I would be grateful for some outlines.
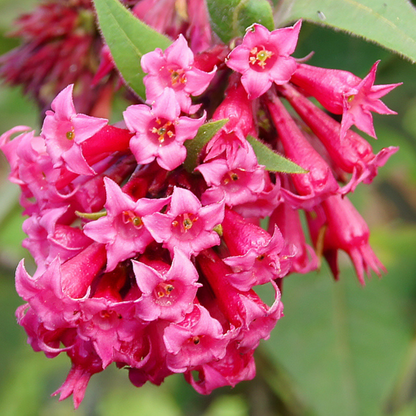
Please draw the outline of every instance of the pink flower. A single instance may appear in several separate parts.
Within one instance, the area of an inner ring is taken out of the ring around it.
[[[267,174],[263,166],[258,164],[256,156],[251,146],[247,143],[246,148],[239,147],[232,158],[228,159],[220,157],[199,165],[195,170],[199,171],[203,176],[206,182],[209,187],[202,196],[203,203],[212,203],[224,199],[226,205],[232,207],[237,205],[256,201],[260,193],[264,190],[266,181],[265,177]]]
[[[260,227],[251,223],[238,214],[226,208],[223,224],[223,237],[232,256],[223,259],[224,263],[231,267],[234,273],[229,275],[229,281],[237,288],[244,291],[251,289],[255,285],[264,284],[287,274],[291,266],[290,257],[294,254],[290,254],[288,250],[285,250],[285,241],[277,226],[273,231],[273,236]]]
[[[267,339],[272,329],[283,314],[283,306],[280,300],[280,292],[275,283],[271,282],[272,287],[275,292],[275,299],[271,306],[266,305],[253,289],[243,291],[236,288],[226,277],[232,273],[232,269],[226,265],[212,249],[208,249],[201,253],[197,258],[198,264],[203,274],[207,280],[216,298],[216,304],[228,323],[230,328],[234,333],[233,338],[239,342],[239,347],[242,353],[257,347],[261,339]]]
[[[136,303],[136,315],[142,319],[148,321],[152,321],[156,319],[164,319],[176,322],[182,321],[186,313],[192,312],[196,292],[200,284],[197,283],[198,277],[198,273],[192,263],[179,249],[175,249],[172,264],[170,268],[167,264],[160,264],[161,262],[152,263],[156,268],[138,261],[132,260],[133,268],[137,284],[142,293],[142,295]]]
[[[143,253],[148,244],[154,239],[144,225],[142,219],[143,215],[149,215],[161,210],[168,202],[170,198],[152,199],[143,198],[136,201],[122,191],[118,185],[109,178],[104,178],[107,197],[107,201],[105,205],[107,215],[88,223],[84,227],[84,233],[89,237],[98,242],[106,245],[107,257],[107,272],[114,270],[118,263],[134,256],[139,253]]]
[[[364,270],[369,276],[372,269],[377,275],[381,274],[380,270],[385,271],[385,268],[376,256],[369,244],[369,230],[367,225],[364,220],[352,204],[347,197],[333,196],[323,202],[321,207],[317,207],[316,215],[309,215],[308,220],[312,236],[316,244],[320,235],[322,226],[326,229],[323,235],[323,253],[329,264],[336,280],[339,276],[339,271],[337,261],[337,253],[339,249],[343,250],[350,256],[361,284],[365,285],[364,276]]]
[[[271,86],[273,82],[279,85],[283,84],[289,81],[297,66],[295,59],[289,56],[295,51],[301,24],[300,20],[292,27],[277,29],[271,32],[258,23],[248,28],[241,45],[236,47],[230,54],[226,63],[228,67],[242,74],[242,83],[248,94],[251,99],[257,98],[268,90]]]
[[[63,385],[56,391],[52,394],[55,395],[60,394],[60,401],[65,399],[72,395],[73,395],[74,408],[78,408],[84,397],[87,386],[92,375],[103,370],[102,362],[101,360],[95,351],[91,342],[77,338],[75,343],[68,352],[72,362],[72,367]]]
[[[291,258],[291,267],[290,272],[299,273],[306,273],[318,269],[318,258],[314,250],[306,241],[299,215],[298,211],[294,209],[288,203],[280,203],[271,215],[269,222],[269,232],[271,232],[277,224],[282,234],[287,245],[294,247],[294,254]]]
[[[179,35],[178,39],[164,51],[158,48],[154,51],[144,55],[141,60],[141,65],[143,69],[147,74],[144,79],[147,101],[151,103],[159,96],[163,93],[165,88],[167,87],[173,90],[182,111],[189,113],[195,112],[198,107],[192,106],[192,102],[190,96],[199,96],[208,86],[215,74],[215,69],[209,73],[203,71],[193,66],[194,62],[194,55],[183,36]]]
[[[73,85],[70,85],[61,91],[53,101],[51,105],[53,111],[47,111],[42,130],[42,135],[45,139],[46,146],[55,168],[65,165],[72,172],[85,175],[91,175],[95,174],[94,170],[90,167],[82,153],[81,144],[107,125],[108,120],[93,117],[76,113],[72,98]]]
[[[183,144],[187,140],[194,138],[199,128],[205,122],[205,116],[198,119],[192,119],[184,116],[180,117],[181,109],[174,93],[172,89],[166,87],[163,92],[156,100],[151,110],[147,105],[136,105],[128,107],[124,114],[124,118],[128,127],[131,132],[135,133],[130,142],[130,148],[138,163],[143,164],[149,163],[156,158],[157,163],[163,168],[167,170],[173,170],[183,163],[186,157],[186,149]]]
[[[203,52],[211,46],[213,36],[210,22],[210,18],[206,2],[203,0],[188,0],[187,11],[190,21],[190,25],[187,31],[188,36],[190,39],[190,46],[194,53]]]
[[[248,143],[246,139],[248,134],[255,135],[254,118],[253,113],[252,102],[248,99],[247,94],[239,80],[235,82],[231,82],[226,92],[226,97],[218,107],[213,116],[213,120],[229,119],[225,126],[209,141],[206,147],[206,154],[205,161],[208,161],[224,153],[225,158],[231,162],[235,159],[238,149],[241,147],[248,150]]]
[[[172,196],[170,206],[165,214],[157,213],[143,217],[143,221],[146,227],[157,242],[163,243],[163,247],[168,248],[172,255],[175,247],[179,248],[183,252],[188,256],[196,255],[201,251],[207,248],[220,244],[220,239],[214,228],[222,222],[224,214],[224,201],[218,202],[209,205],[203,206],[199,200],[191,191],[181,188],[175,187]]]
[[[371,111],[381,114],[397,114],[389,108],[379,99],[401,84],[378,85],[374,85],[377,67],[380,61],[377,61],[372,67],[368,75],[363,80],[349,72],[339,70],[320,68],[302,64],[299,65],[291,80],[295,84],[300,87],[308,94],[313,96],[328,110],[334,113],[343,115],[340,132],[341,139],[343,139],[348,129],[354,124],[361,130],[373,137],[376,138]]]
[[[189,313],[181,323],[172,323],[165,329],[163,338],[166,348],[169,353],[167,357],[167,365],[170,370],[174,372],[183,372],[195,366],[218,360],[223,358],[226,352],[226,346],[229,341],[223,334],[223,330],[221,324],[215,319],[211,317],[209,313],[203,306],[196,304],[191,313]]]
[[[280,100],[275,95],[271,101],[267,101],[267,105],[285,152],[285,156],[309,172],[308,173],[292,174],[291,177],[299,195],[295,195],[288,189],[282,188],[283,197],[294,206],[309,209],[328,197],[339,192],[339,186],[331,171],[330,167],[316,150],[309,143],[303,135]]]
[[[198,373],[198,378],[195,379],[191,371],[185,373],[186,380],[192,385],[195,390],[201,394],[209,395],[215,389],[224,386],[233,386],[244,380],[250,380],[254,378],[256,373],[255,364],[253,356],[254,350],[242,354],[239,348],[238,342],[228,343],[226,354],[223,359],[200,366],[195,369]]]
[[[31,253],[39,267],[43,267],[50,263],[55,257],[59,256],[60,260],[63,262],[73,257],[91,244],[91,240],[83,233],[81,229],[68,226],[68,225],[59,223],[62,216],[66,213],[68,206],[65,206],[43,210],[38,216],[34,214],[25,220],[22,227],[23,230],[29,237],[23,241],[22,246],[28,249]]]
[[[142,333],[147,323],[138,319],[135,313],[135,306],[132,301],[122,302],[113,301],[106,298],[100,298],[94,297],[90,299],[86,299],[82,307],[82,318],[78,325],[78,334],[80,338],[91,341],[94,346],[96,352],[102,361],[103,369],[113,362],[115,357],[114,352],[120,350],[123,343],[132,342],[137,334]]]
[[[348,173],[352,173],[352,177],[349,183],[341,189],[343,194],[354,190],[360,182],[371,183],[373,179],[377,174],[378,168],[382,166],[387,162],[388,158],[398,150],[398,147],[392,147],[384,148],[376,155],[373,153],[371,145],[363,138],[355,132],[351,130],[346,131],[343,139],[340,137],[342,126],[330,116],[317,107],[299,92],[288,84],[284,86],[280,87],[280,91],[307,125],[319,139],[325,147],[336,166]]]
[[[174,37],[178,36],[178,28],[174,28],[175,23],[178,23],[175,20],[175,0],[143,0],[136,3],[132,11],[135,16],[149,25],[159,32],[164,33],[171,32],[175,29]]]

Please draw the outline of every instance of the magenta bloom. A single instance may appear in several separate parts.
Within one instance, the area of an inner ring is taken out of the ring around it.
[[[339,279],[339,271],[337,258],[338,250],[340,249],[346,252],[350,257],[354,265],[360,283],[364,285],[364,270],[369,276],[372,269],[377,275],[381,275],[380,270],[385,271],[385,267],[376,256],[369,243],[369,230],[365,221],[352,204],[347,197],[342,197],[338,195],[329,198],[323,202],[322,207],[317,207],[316,215],[309,215],[308,220],[312,237],[316,243],[322,227],[326,227],[323,244],[323,253],[329,264],[335,279]]]
[[[265,189],[265,171],[264,166],[259,165],[255,154],[251,146],[247,143],[246,148],[239,147],[232,159],[216,158],[206,163],[201,164],[196,168],[203,176],[209,188],[203,193],[202,200],[205,203],[212,203],[224,199],[226,205],[230,207],[249,202],[256,201],[259,195]]]
[[[192,106],[192,102],[190,96],[197,96],[204,92],[215,75],[215,69],[209,73],[203,71],[193,66],[194,62],[194,55],[183,36],[179,35],[178,39],[164,51],[158,48],[154,51],[144,55],[141,60],[141,64],[144,71],[148,74],[144,79],[147,102],[151,103],[165,91],[163,90],[167,87],[173,90],[182,110],[188,113],[193,112],[199,107]]]
[[[221,224],[224,216],[224,201],[218,202],[209,205],[203,206],[197,197],[190,191],[181,188],[175,187],[172,196],[170,206],[165,214],[157,213],[143,217],[143,222],[156,241],[163,244],[172,254],[175,247],[179,248],[183,252],[188,256],[196,255],[203,250],[219,244],[220,240],[219,236],[214,229],[217,225]]]
[[[76,113],[72,98],[73,85],[70,85],[61,91],[53,101],[51,105],[53,111],[47,111],[42,130],[42,135],[45,139],[46,146],[55,168],[65,165],[71,171],[79,174],[90,175],[95,174],[94,170],[90,167],[82,153],[81,144],[107,125],[108,120],[98,118]]]
[[[289,190],[282,188],[282,192],[286,200],[294,206],[308,209],[321,202],[329,196],[339,193],[339,186],[331,171],[330,167],[323,158],[312,146],[304,136],[280,100],[275,95],[267,104],[275,127],[278,133],[287,157],[309,172],[308,173],[296,174],[291,175],[292,180],[299,195],[295,195]]]
[[[142,293],[142,295],[136,303],[136,315],[147,321],[152,321],[159,318],[177,322],[182,321],[186,313],[192,312],[196,292],[200,284],[197,283],[198,277],[198,273],[190,260],[179,249],[175,249],[171,267],[167,266],[168,270],[161,270],[162,265],[157,262],[154,264],[155,268],[144,263],[133,260],[133,268],[137,284]]]
[[[89,237],[98,242],[106,245],[107,255],[107,272],[114,270],[118,263],[136,255],[138,253],[143,253],[148,244],[154,240],[144,225],[142,219],[143,215],[149,215],[162,209],[168,202],[170,198],[152,199],[143,198],[135,201],[128,195],[123,192],[118,185],[109,178],[104,178],[107,196],[107,201],[105,205],[107,215],[96,220],[88,223],[84,226],[84,233]]]
[[[234,386],[238,383],[244,380],[250,380],[254,378],[256,373],[255,363],[253,357],[254,349],[243,354],[239,348],[238,342],[228,343],[226,354],[223,359],[197,367],[198,377],[196,380],[190,370],[185,374],[185,378],[194,388],[198,393],[208,395],[215,389],[224,386]]]
[[[34,258],[38,265],[47,265],[59,255],[60,261],[63,262],[73,257],[93,242],[78,228],[74,228],[64,224],[60,224],[61,218],[66,213],[68,206],[48,209],[43,210],[41,214],[37,215],[33,215],[25,220],[22,227],[23,230],[29,237],[23,241],[22,246],[28,249]]]
[[[229,275],[229,281],[237,288],[244,291],[251,289],[255,285],[264,284],[287,274],[291,266],[289,251],[285,250],[285,241],[277,226],[273,231],[273,236],[260,227],[246,220],[240,215],[231,210],[227,209],[225,212],[225,218],[223,224],[223,236],[231,256],[222,260],[235,272]]]
[[[353,124],[359,129],[371,136],[376,138],[371,111],[381,114],[397,114],[388,108],[380,99],[402,83],[383,85],[374,85],[377,67],[380,61],[377,61],[372,67],[368,75],[362,79],[347,71],[315,67],[303,64],[299,65],[291,80],[295,84],[300,87],[308,94],[313,96],[330,112],[343,115],[342,120],[340,134],[341,139],[344,138],[347,131]]]
[[[185,372],[187,369],[223,358],[226,352],[226,346],[229,341],[223,334],[223,330],[219,321],[211,317],[209,313],[203,306],[196,304],[192,312],[181,322],[177,324],[173,323],[165,329],[163,338],[168,352],[167,363],[169,369],[175,372]]]
[[[226,159],[232,162],[237,155],[237,151],[241,147],[248,150],[248,143],[246,138],[248,134],[255,135],[254,120],[252,102],[248,99],[247,94],[239,80],[231,83],[231,86],[227,89],[225,98],[216,110],[213,116],[213,120],[229,119],[226,124],[208,143],[206,147],[206,154],[205,161],[210,160],[224,153]]]
[[[188,117],[180,116],[181,110],[180,106],[172,89],[166,88],[163,92],[156,100],[151,110],[147,105],[135,105],[128,107],[124,114],[124,118],[128,127],[131,132],[135,133],[130,142],[131,149],[138,163],[142,164],[149,163],[156,158],[158,164],[163,168],[167,170],[172,170],[179,166],[186,159],[186,149],[183,144],[187,140],[194,138],[199,128],[205,122],[205,116],[198,119],[193,119]]]
[[[353,173],[350,182],[342,188],[342,193],[352,192],[360,182],[370,183],[377,174],[378,168],[384,165],[392,154],[396,153],[399,147],[392,147],[384,148],[377,154],[374,155],[371,144],[355,132],[351,130],[347,130],[342,140],[340,137],[342,125],[316,106],[293,87],[286,85],[279,89],[298,114],[320,140],[327,150],[329,155],[337,167],[348,173]]]
[[[273,231],[276,225],[278,226],[285,240],[287,245],[292,246],[294,254],[291,258],[291,271],[297,273],[306,273],[318,269],[318,257],[313,249],[306,241],[298,211],[292,208],[289,204],[282,202],[278,206],[273,212],[270,217],[269,228],[269,232]]]
[[[277,29],[271,32],[263,26],[259,24],[255,24],[248,29],[241,45],[236,47],[230,54],[226,63],[228,67],[242,74],[241,81],[248,94],[251,99],[257,98],[268,90],[271,86],[273,82],[279,85],[283,84],[289,81],[297,66],[295,59],[290,56],[295,50],[301,25],[301,21],[299,21],[292,27]]]

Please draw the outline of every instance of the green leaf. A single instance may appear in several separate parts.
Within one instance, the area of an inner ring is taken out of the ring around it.
[[[203,148],[209,141],[230,119],[222,119],[212,122],[206,123],[199,128],[197,134],[195,138],[191,140],[187,140],[184,144],[187,150],[187,156],[184,165],[185,169],[190,173],[194,170],[197,165],[197,161],[200,154]]]
[[[98,23],[105,41],[108,45],[117,68],[128,86],[141,97],[145,97],[145,90],[143,82],[144,73],[140,65],[141,57],[145,54],[158,48],[165,49],[172,43],[169,39],[148,26],[144,23],[135,17],[117,0],[94,0],[94,3],[98,17]]]
[[[267,170],[275,172],[292,173],[305,173],[309,172],[298,165],[275,152],[260,141],[252,136],[248,135],[247,139],[257,156],[258,163],[265,166]]]
[[[403,0],[287,0],[281,0],[276,10],[275,19],[276,25],[281,26],[299,19],[307,20],[322,25],[327,25],[336,29],[340,29],[374,42],[386,48],[398,53],[414,62],[416,61],[416,11],[410,2]]]
[[[227,43],[236,37],[240,37],[244,35],[247,27],[255,23],[259,23],[271,30],[275,29],[274,28],[272,8],[267,0],[207,0],[208,8],[211,19],[211,27],[224,43]]]

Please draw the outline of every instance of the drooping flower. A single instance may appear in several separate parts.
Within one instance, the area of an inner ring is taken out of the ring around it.
[[[278,137],[283,146],[286,156],[303,168],[309,172],[296,174],[291,176],[298,195],[295,194],[288,189],[282,188],[282,193],[287,201],[294,206],[309,209],[332,195],[339,193],[339,186],[331,171],[330,167],[316,150],[311,145],[306,139],[282,103],[277,96],[272,96],[271,100],[267,101],[267,105],[270,112],[273,123],[279,135]]]
[[[318,269],[318,259],[314,250],[306,241],[298,211],[294,209],[288,204],[283,202],[279,204],[270,216],[269,225],[269,232],[273,231],[276,225],[278,226],[287,245],[291,246],[294,248],[292,257],[290,258],[291,262],[291,271],[297,273],[306,273]]]
[[[380,270],[385,271],[385,267],[376,256],[369,243],[369,230],[367,224],[352,204],[347,197],[333,196],[322,202],[322,207],[318,207],[315,213],[308,216],[309,225],[311,230],[312,237],[316,244],[323,244],[323,254],[327,260],[335,279],[339,279],[339,271],[337,259],[338,250],[343,250],[349,255],[354,265],[359,280],[361,284],[365,285],[364,274],[364,270],[369,276],[373,270],[377,275],[381,275]],[[321,237],[322,241],[318,241]]]
[[[340,133],[341,140],[345,137],[347,131],[353,124],[372,137],[376,138],[371,112],[375,112],[381,114],[397,114],[388,108],[380,99],[402,83],[383,85],[374,85],[377,67],[380,61],[377,61],[372,67],[368,75],[362,79],[347,71],[338,70],[315,67],[304,64],[299,65],[291,80],[291,82],[300,87],[308,94],[313,96],[329,111],[335,114],[342,114],[342,119]]]
[[[271,86],[273,82],[279,85],[288,82],[295,71],[297,66],[295,59],[290,56],[295,50],[301,25],[301,21],[299,21],[292,27],[277,29],[271,32],[266,28],[259,24],[255,24],[248,28],[241,45],[237,46],[230,54],[226,63],[228,67],[242,74],[241,81],[250,98],[254,99],[265,93]]]
[[[384,165],[392,154],[398,150],[398,147],[393,147],[383,148],[379,153],[375,155],[372,150],[372,146],[363,138],[355,132],[351,130],[346,131],[345,136],[341,138],[342,125],[316,106],[293,87],[286,85],[279,88],[280,91],[307,125],[319,139],[325,147],[336,166],[348,173],[353,173],[350,182],[342,188],[342,193],[352,192],[360,182],[371,183],[373,179],[377,174],[378,168]]]
[[[273,281],[271,284],[275,292],[275,298],[272,306],[266,305],[253,289],[247,290],[241,290],[236,287],[225,277],[232,274],[232,269],[211,249],[203,251],[197,258],[197,262],[204,276],[209,283],[211,288],[214,293],[218,307],[228,322],[229,330],[235,330],[233,337],[237,343],[241,353],[248,352],[257,347],[261,339],[266,339],[270,336],[270,332],[275,325],[277,321],[283,314],[283,305],[280,299],[280,292],[276,285]]]

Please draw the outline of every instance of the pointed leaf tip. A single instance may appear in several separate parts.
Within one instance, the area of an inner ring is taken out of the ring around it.
[[[97,14],[99,27],[106,44],[109,46],[111,54],[116,66],[125,82],[135,93],[144,98],[145,96],[145,88],[143,83],[143,79],[145,75],[140,65],[141,57],[145,54],[158,48],[165,49],[172,43],[168,38],[153,29],[137,18],[118,0],[93,0]]]
[[[197,134],[193,140],[187,140],[184,144],[187,150],[187,156],[184,165],[185,169],[191,174],[197,165],[198,158],[203,148],[213,137],[230,119],[222,119],[215,121],[206,123],[201,126],[198,130]]]
[[[258,163],[265,166],[268,171],[277,172],[296,174],[307,173],[308,171],[286,158],[279,154],[275,152],[259,140],[252,136],[248,134],[247,140],[253,148],[258,160]]]

